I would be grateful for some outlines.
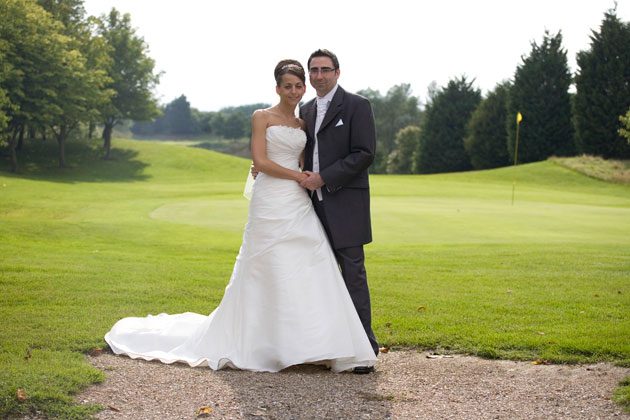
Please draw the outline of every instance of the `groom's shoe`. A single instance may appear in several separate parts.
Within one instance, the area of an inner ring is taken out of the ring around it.
[[[368,374],[375,371],[373,370],[375,370],[373,366],[356,366],[358,367],[354,367],[352,371],[355,374]]]

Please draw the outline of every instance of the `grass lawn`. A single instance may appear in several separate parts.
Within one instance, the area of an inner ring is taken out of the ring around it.
[[[53,142],[28,144],[20,175],[0,172],[0,418],[38,410],[52,417],[83,418],[94,408],[72,405],[72,393],[105,377],[86,363],[84,353],[104,346],[103,336],[120,317],[189,311],[207,314],[219,304],[239,248],[249,203],[241,195],[250,161],[195,148],[176,145],[115,139],[112,162],[100,160],[100,142],[69,142],[67,159],[75,168],[57,169]],[[368,273],[372,294],[375,333],[382,345],[474,354],[486,357],[570,363],[606,361],[630,367],[630,185],[601,182],[549,161],[489,171],[425,176],[372,176],[372,202],[374,243],[366,247]],[[18,388],[28,397],[24,402],[17,401]],[[515,181],[515,203],[510,204]]]
[[[251,154],[250,151],[250,137],[244,137],[237,139],[227,139],[218,136],[203,134],[199,135],[187,135],[183,137],[177,136],[162,136],[158,138],[155,136],[145,138],[141,136],[129,137],[138,140],[158,141],[163,144],[173,144],[196,147],[250,159]]]

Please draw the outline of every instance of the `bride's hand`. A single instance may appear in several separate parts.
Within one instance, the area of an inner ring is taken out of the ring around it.
[[[304,171],[306,172],[302,173],[308,175],[300,183],[301,186],[313,191],[325,185],[325,184],[319,173],[308,171]]]
[[[297,177],[296,182],[297,182],[301,185],[308,177],[308,175],[306,173],[302,172],[303,173],[299,173],[299,175]]]
[[[250,169],[251,174],[254,179],[256,179],[256,178],[259,173],[259,172],[255,166],[253,162],[252,163]]]

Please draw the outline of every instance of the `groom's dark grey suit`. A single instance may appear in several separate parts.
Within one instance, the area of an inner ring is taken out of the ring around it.
[[[315,209],[328,235],[341,269],[346,285],[375,353],[378,354],[378,345],[371,327],[371,305],[364,260],[363,245],[372,241],[368,169],[374,159],[375,149],[375,125],[372,109],[368,100],[361,96],[347,92],[338,86],[325,115],[317,135],[320,175],[326,184],[321,188],[323,200],[319,201],[315,192],[312,196]],[[300,117],[306,122],[307,132],[307,141],[305,149],[304,170],[312,171],[314,146],[315,146],[316,100],[312,99],[300,108]]]

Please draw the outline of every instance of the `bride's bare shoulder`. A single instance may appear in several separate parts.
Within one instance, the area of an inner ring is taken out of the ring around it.
[[[258,109],[253,112],[252,117],[252,124],[258,125],[262,125],[267,126],[271,117],[271,112],[270,114],[269,108],[265,109]]]
[[[252,117],[263,118],[263,117],[268,118],[271,114],[271,109],[269,108],[265,108],[267,109],[256,109],[253,113]]]

